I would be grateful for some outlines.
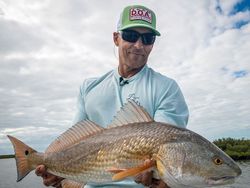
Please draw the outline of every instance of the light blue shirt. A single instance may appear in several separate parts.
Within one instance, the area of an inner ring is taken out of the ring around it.
[[[127,100],[131,99],[143,106],[155,121],[164,122],[181,127],[186,127],[189,114],[183,95],[179,87],[175,81],[157,72],[145,65],[142,70],[135,75],[127,79],[123,79],[129,82],[121,87],[120,82],[120,76],[117,69],[113,70],[98,78],[91,78],[85,80],[80,88],[80,93],[78,97],[77,108],[77,112],[74,121],[76,123],[84,119],[88,119],[103,127],[107,127],[112,122],[113,118]],[[105,186],[103,185],[100,187],[142,187],[142,185],[137,184],[130,180],[124,181],[113,183]],[[88,188],[96,186],[87,185]]]

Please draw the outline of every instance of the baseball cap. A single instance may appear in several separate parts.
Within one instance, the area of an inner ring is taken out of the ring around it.
[[[156,30],[156,18],[155,13],[151,10],[144,6],[138,5],[132,5],[124,8],[122,12],[117,26],[117,30],[120,31],[130,28],[137,27],[145,27],[151,29],[157,36],[161,36],[160,35],[159,31]]]

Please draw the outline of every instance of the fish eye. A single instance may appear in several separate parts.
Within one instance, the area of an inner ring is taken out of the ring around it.
[[[215,165],[219,165],[223,164],[223,160],[222,159],[218,157],[214,157],[213,161]]]
[[[28,150],[25,150],[25,154],[26,156],[30,153],[29,152]]]

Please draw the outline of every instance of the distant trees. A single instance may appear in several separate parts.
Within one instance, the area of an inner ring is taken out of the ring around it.
[[[250,159],[250,140],[245,139],[243,138],[239,139],[227,138],[221,138],[223,139],[219,139],[212,142],[225,152],[231,157],[235,160],[245,160]]]
[[[0,159],[14,158],[16,156],[14,155],[0,155]]]

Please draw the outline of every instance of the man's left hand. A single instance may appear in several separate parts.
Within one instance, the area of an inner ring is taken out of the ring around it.
[[[153,172],[151,171],[147,171],[149,172],[145,172],[140,174],[135,177],[135,182],[151,188],[170,188],[166,183],[161,180],[160,180],[153,178]]]

